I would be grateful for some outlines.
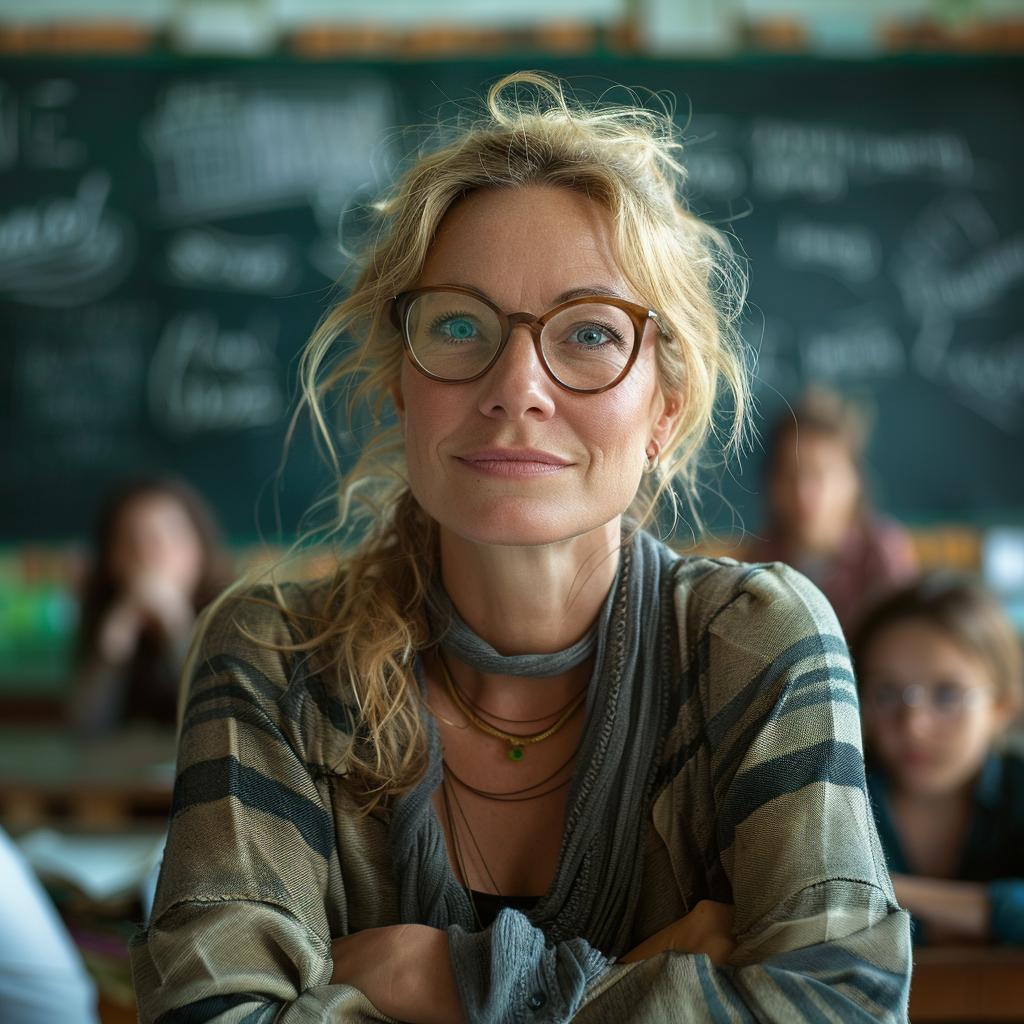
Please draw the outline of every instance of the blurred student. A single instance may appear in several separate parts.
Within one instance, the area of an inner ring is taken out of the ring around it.
[[[0,828],[0,992],[0,1020],[5,1024],[98,1024],[96,989],[52,902],[15,845]]]
[[[857,635],[854,651],[862,703],[865,743],[869,758],[868,785],[898,900],[917,917],[916,942],[984,942],[1024,944],[1024,759],[998,750],[1001,737],[1024,702],[1024,667],[1020,642],[1000,605],[980,584],[961,580],[925,579],[894,594],[869,613]]]
[[[823,389],[809,390],[797,407],[778,421],[770,435],[767,486],[769,515],[763,538],[752,546],[747,556],[752,561],[779,561],[789,564],[811,579],[829,599],[847,636],[865,607],[889,590],[917,575],[918,563],[908,533],[896,523],[872,512],[865,494],[861,461],[866,439],[863,421],[839,396]]]
[[[230,581],[226,561],[221,552],[215,522],[204,502],[186,485],[169,478],[145,478],[128,483],[111,496],[98,519],[96,541],[96,562],[83,593],[78,675],[69,706],[70,722],[84,732],[99,733],[139,719],[170,725],[175,722],[179,676],[193,622],[198,611]]]

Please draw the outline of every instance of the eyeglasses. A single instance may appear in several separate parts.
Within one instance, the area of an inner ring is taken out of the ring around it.
[[[958,719],[965,710],[972,710],[985,704],[992,697],[992,687],[984,685],[967,688],[951,683],[946,683],[930,688],[915,684],[902,688],[889,684],[884,684],[870,690],[862,697],[865,708],[882,717],[894,717],[906,707],[913,708],[927,707],[938,722],[950,723]]]
[[[507,313],[476,291],[458,286],[438,286],[407,291],[394,298],[394,321],[401,331],[408,356],[418,371],[435,380],[454,383],[473,381],[486,373],[498,360],[514,327],[522,323],[530,329],[541,364],[554,382],[567,390],[580,393],[599,393],[614,387],[627,375],[637,357],[647,321],[658,320],[657,312],[621,299],[601,296],[584,297],[565,302],[539,316],[527,312]]]

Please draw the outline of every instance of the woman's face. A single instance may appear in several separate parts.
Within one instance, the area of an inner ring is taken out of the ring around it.
[[[626,378],[608,392],[576,395],[558,386],[541,366],[528,327],[518,324],[496,364],[478,380],[454,384],[429,380],[405,360],[395,402],[404,436],[412,491],[423,508],[445,529],[474,542],[502,545],[544,545],[580,536],[614,521],[631,503],[639,483],[648,446],[665,444],[679,406],[663,399],[656,377],[654,325],[648,322],[638,358]],[[609,294],[643,304],[612,259],[610,216],[597,203],[568,190],[534,187],[514,191],[480,190],[455,204],[444,217],[417,285],[459,285],[477,290],[507,312],[529,311],[539,316],[574,294]]]
[[[956,791],[976,778],[993,740],[1007,724],[1009,711],[997,695],[987,665],[928,621],[909,619],[885,627],[868,646],[860,672],[865,741],[892,782],[908,795],[935,796]]]
[[[118,514],[109,553],[110,575],[120,587],[126,587],[139,576],[161,576],[189,597],[193,595],[202,575],[204,556],[202,541],[189,514],[178,499],[169,493],[154,491],[142,493],[129,499]]]
[[[784,434],[774,455],[769,491],[773,510],[788,539],[809,554],[829,556],[839,550],[854,518],[860,497],[860,476],[843,439],[819,432],[803,431],[798,438],[795,432]]]

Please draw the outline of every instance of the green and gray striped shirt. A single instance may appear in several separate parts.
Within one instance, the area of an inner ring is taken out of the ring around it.
[[[909,918],[896,904],[866,794],[855,686],[845,643],[830,607],[813,585],[785,566],[683,558],[676,573],[675,606],[681,679],[649,813],[640,898],[631,928],[635,945],[684,915],[702,898],[735,903],[737,948],[728,967],[717,967],[703,955],[664,953],[638,964],[608,966],[588,983],[574,1022],[772,1022],[905,1021],[910,969]],[[332,691],[301,657],[274,649],[294,642],[281,613],[264,604],[241,600],[226,607],[209,623],[185,712],[169,838],[150,925],[132,944],[132,963],[142,1024],[240,1024],[387,1021],[356,988],[332,984],[331,937],[399,922],[398,889],[389,852],[387,809],[360,818],[340,781],[352,721],[352,694]],[[295,611],[315,609],[321,587],[289,589]],[[517,1004],[501,1020],[555,1021],[551,1009],[527,1016]]]

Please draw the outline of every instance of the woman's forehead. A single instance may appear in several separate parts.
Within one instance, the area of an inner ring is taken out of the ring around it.
[[[442,220],[422,270],[418,285],[457,284],[477,290],[508,308],[529,308],[539,302],[555,305],[563,296],[592,290],[636,300],[613,255],[611,220],[605,209],[587,197],[563,188],[532,187],[512,190],[489,189],[473,193],[455,203]]]

